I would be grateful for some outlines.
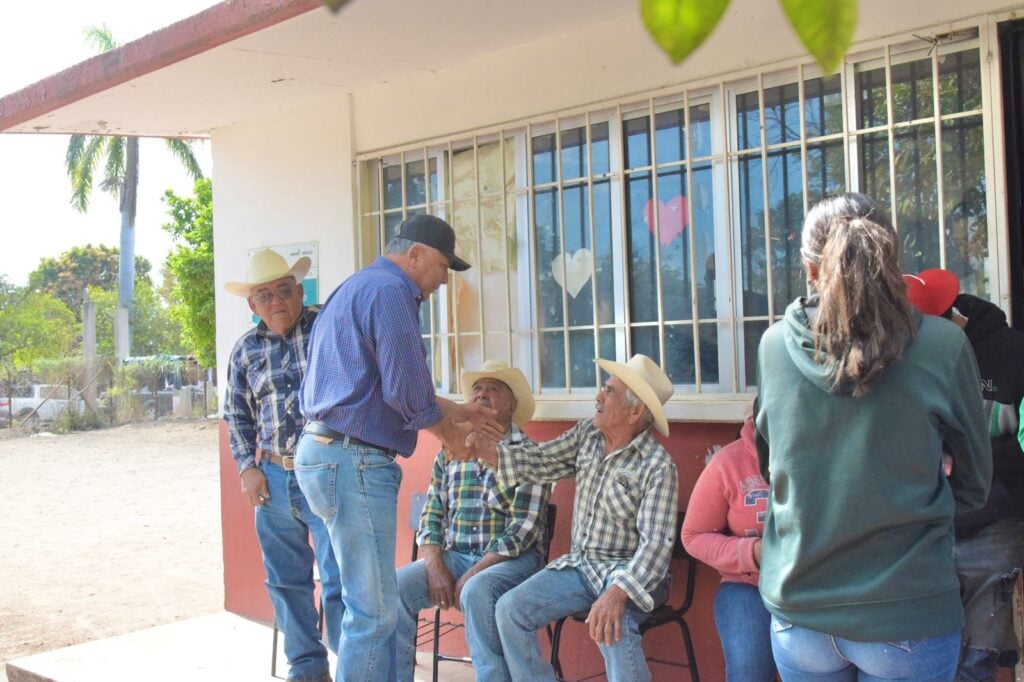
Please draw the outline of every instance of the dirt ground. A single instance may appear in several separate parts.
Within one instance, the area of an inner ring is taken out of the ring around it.
[[[13,436],[0,430],[0,651],[0,681],[5,660],[218,611],[223,607],[222,551],[220,529],[217,421],[213,420],[142,422],[110,429],[66,435]]]

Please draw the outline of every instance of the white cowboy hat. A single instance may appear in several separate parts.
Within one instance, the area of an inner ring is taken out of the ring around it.
[[[311,266],[311,259],[305,256],[301,257],[289,268],[284,257],[271,249],[265,248],[254,252],[250,257],[247,268],[247,282],[229,282],[225,284],[225,289],[229,292],[238,296],[247,297],[253,287],[291,275],[297,283],[302,283]]]
[[[523,426],[531,420],[535,410],[535,403],[534,396],[525,376],[520,370],[510,367],[502,360],[486,360],[479,371],[472,371],[462,370],[460,377],[460,383],[463,396],[467,402],[471,397],[473,384],[481,378],[491,378],[502,382],[511,390],[517,402],[517,406],[512,416],[512,421],[518,425]]]
[[[642,354],[636,354],[625,364],[603,359],[595,359],[598,365],[607,372],[621,380],[629,389],[633,391],[650,411],[653,417],[654,425],[663,436],[669,436],[669,427],[663,406],[674,393],[674,387],[672,382],[662,369],[650,358]]]

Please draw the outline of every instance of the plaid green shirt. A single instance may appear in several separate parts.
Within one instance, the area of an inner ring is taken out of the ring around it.
[[[675,464],[648,428],[626,446],[605,456],[605,437],[589,419],[580,422],[555,440],[543,443],[499,444],[500,465],[497,474],[498,486],[524,482],[549,482],[576,476],[571,551],[550,563],[548,568],[576,567],[596,594],[603,593],[607,580],[623,589],[634,603],[647,612],[657,606],[650,595],[667,576],[675,539],[675,529],[678,505],[678,478]]]
[[[438,545],[445,549],[480,556],[491,552],[512,558],[537,545],[544,536],[546,508],[550,493],[548,486],[527,484],[502,486],[498,485],[494,471],[481,466],[478,462],[449,462],[442,451],[436,455],[426,503],[421,518],[417,541],[419,545]],[[505,442],[532,443],[514,424]]]

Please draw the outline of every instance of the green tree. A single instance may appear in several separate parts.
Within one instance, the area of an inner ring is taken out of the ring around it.
[[[184,352],[181,340],[181,326],[173,316],[171,307],[167,305],[158,292],[147,280],[139,280],[135,287],[133,331],[129,355],[142,356],[161,354],[180,354]],[[100,291],[90,294],[96,306],[97,353],[102,356],[115,356],[115,337],[114,322],[118,305],[118,294],[114,291]]]
[[[119,199],[121,218],[119,273],[118,280],[118,307],[130,311],[134,298],[135,226],[139,172],[139,142],[137,137],[123,137],[72,135],[66,152],[66,169],[72,185],[72,205],[81,212],[86,212],[93,184],[94,170],[101,159],[105,159],[100,189]],[[168,138],[167,145],[171,152],[179,159],[194,178],[202,178],[202,173],[189,141]],[[107,28],[92,26],[85,30],[86,41],[91,43],[102,53],[119,47]]]
[[[70,353],[74,348],[78,326],[72,312],[63,302],[49,294],[13,286],[0,274],[0,366],[4,369],[9,387],[14,374],[18,369],[28,367],[37,359],[58,357]]]
[[[41,259],[39,266],[29,274],[29,289],[51,294],[65,303],[75,315],[77,320],[81,322],[82,306],[86,288],[96,291],[116,291],[119,250],[103,245],[95,246],[88,244],[84,246],[75,246],[55,257]],[[152,267],[149,261],[141,256],[135,256],[135,281],[144,280],[149,281]]]
[[[176,246],[167,259],[167,268],[173,279],[173,298],[176,302],[172,309],[174,316],[181,323],[183,343],[204,367],[213,367],[216,358],[215,329],[212,182],[208,179],[200,179],[195,182],[193,197],[179,197],[169,190],[165,194],[164,199],[173,222],[164,224],[163,228],[172,235]]]

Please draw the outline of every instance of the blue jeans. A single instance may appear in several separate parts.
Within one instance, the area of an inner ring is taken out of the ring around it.
[[[543,680],[552,681],[556,680],[551,663],[542,657],[536,631],[549,623],[579,611],[588,610],[600,595],[592,592],[576,568],[553,569],[546,568],[508,592],[498,600],[496,611],[497,626],[512,680],[533,682]],[[609,682],[643,682],[651,680],[651,676],[642,647],[639,625],[647,615],[629,601],[624,616],[621,640],[611,645],[598,644],[604,659]],[[656,605],[662,603],[667,595],[667,585],[660,588],[654,596]]]
[[[491,682],[512,680],[505,661],[495,619],[495,610],[498,599],[510,589],[518,585],[543,567],[543,558],[534,548],[515,558],[491,566],[475,575],[467,581],[460,595],[460,606],[465,622],[465,633],[477,679]],[[434,606],[430,600],[424,562],[421,560],[402,567],[397,574],[399,596],[402,606],[399,612],[396,633],[398,663],[397,678],[398,682],[410,682],[414,679],[415,651],[413,644],[419,611]],[[457,580],[481,559],[477,556],[446,550],[442,555],[445,564]]]
[[[784,682],[838,682],[896,680],[920,682],[951,682],[955,678],[960,646],[960,630],[942,636],[896,642],[857,642],[791,625],[773,616],[771,621],[773,654],[782,678]]]
[[[336,652],[340,633],[340,623],[344,609],[339,582],[340,573],[324,523],[311,510],[292,473],[274,464],[262,462],[259,468],[266,478],[270,499],[255,509],[255,524],[267,578],[266,583],[278,626],[284,636],[284,649],[290,668],[289,680],[320,680],[329,670],[328,658],[317,627],[318,619],[314,604],[314,555],[319,568],[326,629],[326,642]],[[310,534],[313,538],[313,550],[309,544]]]
[[[325,523],[340,567],[342,596],[345,606],[341,629],[335,682],[362,680],[370,682],[393,678],[395,674],[395,630],[398,606],[395,572],[395,553],[398,493],[402,477],[401,468],[384,451],[368,446],[343,446],[342,442],[321,443],[308,434],[302,434],[296,452],[295,471],[298,482],[312,509]]]
[[[771,616],[765,607],[757,587],[743,583],[722,582],[714,599],[714,615],[725,658],[727,682],[771,682],[775,680],[776,670],[771,643]]]

